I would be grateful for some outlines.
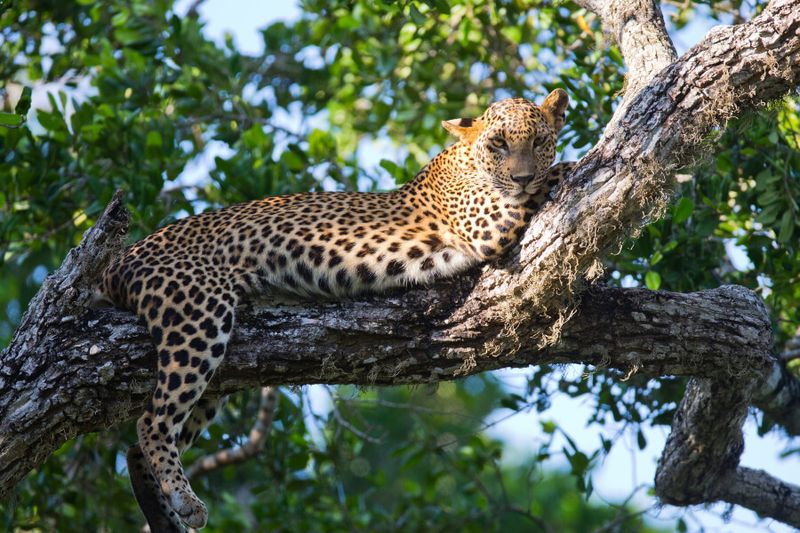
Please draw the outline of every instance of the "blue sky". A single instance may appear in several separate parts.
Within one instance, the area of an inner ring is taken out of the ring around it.
[[[501,421],[509,412],[499,408],[490,418],[489,422],[498,421],[487,432],[507,442],[505,460],[513,462],[532,450],[541,436],[539,429],[542,420],[556,420],[579,443],[584,443],[584,449],[590,450],[598,445],[600,427],[586,427],[585,423],[591,410],[588,399],[571,399],[563,396],[555,398],[552,408],[542,414],[523,412]],[[211,38],[222,40],[225,33],[230,33],[239,47],[246,52],[259,53],[263,47],[259,30],[275,20],[294,20],[302,14],[296,3],[291,1],[221,0],[207,0],[200,7],[201,18],[206,22],[206,32]],[[656,463],[667,436],[667,428],[645,429],[648,445],[643,451],[637,448],[635,434],[628,432],[624,434],[594,476],[596,493],[605,500],[618,501],[628,496],[635,487],[653,482]],[[742,465],[754,468],[760,468],[790,481],[800,478],[800,461],[796,455],[782,461],[778,456],[788,443],[774,433],[762,438],[757,436],[754,420],[751,416],[746,425],[746,444]],[[753,513],[737,508],[728,523],[723,523],[719,517],[727,507],[715,504],[709,511],[694,509],[685,517],[691,530],[731,532],[792,531],[786,526],[768,522],[759,523]],[[678,51],[682,53],[701,38],[712,24],[707,19],[699,18],[678,35],[673,35]],[[524,388],[528,370],[510,370],[495,373],[511,389]],[[667,507],[651,514],[653,523],[669,528],[683,510]],[[329,400],[328,393],[310,386],[311,409],[324,412]],[[198,161],[191,171],[195,179],[202,179],[214,157],[210,157]],[[640,505],[651,505],[654,500],[643,491],[639,491],[635,500]],[[601,429],[607,437],[613,436],[617,428],[610,422]],[[561,371],[570,374],[582,372],[582,367],[568,366]],[[183,0],[176,5],[179,13],[185,11],[189,1]],[[393,158],[390,152],[382,151],[384,157]],[[654,517],[668,520],[663,522]]]

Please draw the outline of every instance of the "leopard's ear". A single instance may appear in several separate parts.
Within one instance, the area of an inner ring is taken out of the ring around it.
[[[442,121],[442,126],[449,132],[457,137],[462,141],[468,143],[472,143],[482,131],[484,127],[484,123],[482,119],[463,118],[444,121]]]
[[[562,89],[555,89],[546,97],[541,107],[545,114],[547,120],[552,125],[557,133],[561,130],[565,122],[565,112],[569,102],[569,98],[566,92]]]

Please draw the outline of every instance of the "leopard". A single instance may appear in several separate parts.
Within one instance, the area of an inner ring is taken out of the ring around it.
[[[136,424],[138,442],[128,450],[127,459],[134,495],[153,531],[185,531],[185,527],[202,528],[208,520],[207,507],[193,492],[179,458],[204,431],[226,399],[204,396],[205,389],[226,354],[234,327],[237,306],[253,298],[285,291],[306,298],[343,298],[432,282],[500,258],[519,241],[529,221],[573,167],[573,162],[554,163],[558,133],[564,127],[569,99],[564,89],[555,89],[538,105],[524,98],[507,98],[490,104],[480,116],[442,121],[442,126],[458,140],[430,160],[411,181],[389,192],[310,192],[268,197],[182,218],[126,248],[102,273],[98,294],[113,305],[135,312],[145,323],[157,354],[156,386]]]

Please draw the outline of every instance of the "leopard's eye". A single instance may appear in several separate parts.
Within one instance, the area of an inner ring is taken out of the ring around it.
[[[491,150],[501,152],[508,152],[508,145],[504,138],[500,137],[501,136],[497,136],[489,139],[489,143],[488,145]]]

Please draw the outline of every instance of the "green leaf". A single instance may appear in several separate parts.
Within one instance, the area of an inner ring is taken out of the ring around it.
[[[673,211],[673,221],[676,225],[686,221],[692,215],[694,207],[692,200],[685,198],[681,198],[677,205],[675,207]]]
[[[589,465],[589,459],[583,452],[577,451],[573,454],[565,453],[570,464],[572,469],[571,473],[574,475],[582,475],[587,469]]]
[[[84,137],[86,142],[94,142],[98,140],[101,136],[103,132],[103,126],[98,124],[91,124],[80,127],[80,135]]]
[[[520,43],[522,39],[522,29],[518,26],[507,26],[501,29],[501,33],[507,38],[511,41],[516,44]]]
[[[382,159],[378,165],[383,168],[397,181],[401,181],[405,175],[404,169],[392,161],[386,159]]]
[[[426,0],[426,4],[432,7],[442,14],[450,14],[451,10],[450,3],[446,0]]]
[[[756,221],[757,221],[765,225],[772,225],[776,221],[779,214],[782,208],[782,206],[778,204],[772,204],[767,207],[760,212],[756,217]]]
[[[299,171],[305,168],[305,164],[302,157],[298,154],[291,150],[286,150],[281,156],[281,161],[292,171]]]
[[[162,137],[159,131],[151,130],[147,132],[145,144],[145,153],[148,158],[157,158],[161,156],[162,152]]]
[[[347,13],[340,9],[337,13],[337,16],[340,12],[341,14],[336,20],[336,26],[340,29],[350,31],[357,29],[360,25],[359,20]]]
[[[157,130],[151,130],[147,133],[146,144],[147,147],[156,147],[160,148],[162,145],[162,136]]]
[[[779,202],[781,199],[781,193],[776,189],[769,189],[759,195],[758,200],[758,204],[762,206],[767,206]]]
[[[2,112],[0,115],[0,126],[3,126],[11,128],[15,128],[21,126],[25,121],[25,117],[21,115],[14,113],[10,113]]]
[[[56,110],[52,112],[47,112],[39,110],[36,115],[36,118],[44,128],[52,132],[57,132],[65,129],[65,124],[62,115]]]
[[[640,428],[637,432],[637,443],[638,447],[640,450],[644,450],[647,446],[647,442],[645,437]]]
[[[251,150],[264,149],[268,144],[268,139],[261,124],[255,124],[242,134],[242,139],[245,145]]]
[[[550,421],[542,421],[540,424],[543,432],[546,434],[552,434],[556,432],[557,426],[554,422]]]
[[[778,242],[785,244],[791,239],[795,226],[795,219],[794,214],[791,210],[787,210],[781,219],[780,230],[777,238]]]
[[[658,290],[661,285],[661,277],[659,273],[651,270],[646,273],[645,278],[645,284],[648,289],[653,290]]]
[[[574,441],[566,432],[562,430],[561,433],[563,437],[564,437],[571,449],[577,452],[579,450],[578,449],[575,442]]]
[[[426,22],[426,18],[418,9],[415,4],[412,3],[410,6],[410,16],[413,22],[419,26],[421,26]]]
[[[653,254],[650,260],[650,265],[653,266],[657,264],[663,259],[663,255],[661,251],[657,250],[653,253]]]
[[[525,400],[520,395],[512,393],[505,397],[500,400],[501,405],[512,410],[519,410],[520,404],[524,404]]]
[[[328,133],[319,129],[314,129],[308,136],[309,149],[308,150],[310,156],[318,160],[328,159],[334,154],[336,146],[334,138]]]
[[[296,453],[298,454],[293,454],[288,457],[287,462],[290,469],[295,470],[301,470],[305,468],[308,462],[309,458],[307,454],[303,453]]]
[[[19,115],[26,117],[31,105],[32,88],[28,86],[25,86],[17,103],[15,107],[15,112]]]
[[[756,176],[756,189],[760,191],[766,190],[769,186],[778,181],[782,178],[781,174],[775,172],[771,172],[768,168],[759,172]]]
[[[114,34],[117,40],[124,46],[130,46],[142,42],[144,38],[141,33],[135,30],[128,27],[119,27],[115,29]]]
[[[128,10],[122,10],[114,15],[111,19],[112,26],[117,27],[122,27],[128,22],[130,14]]]

